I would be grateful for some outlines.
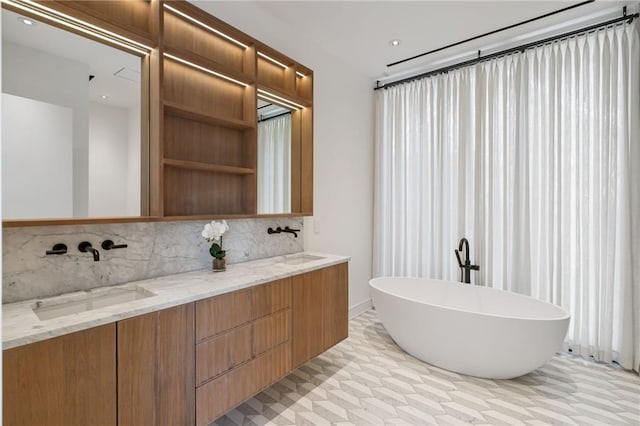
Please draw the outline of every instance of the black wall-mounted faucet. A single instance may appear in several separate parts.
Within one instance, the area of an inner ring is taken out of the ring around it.
[[[269,227],[267,231],[269,235],[270,234],[278,234],[284,232],[293,234],[296,239],[298,237],[297,233],[300,232],[300,229],[293,229],[288,226],[285,226],[285,228],[278,227],[274,230],[273,228]]]
[[[78,250],[81,252],[89,252],[93,254],[94,261],[99,261],[100,259],[99,252],[97,249],[93,248],[91,243],[86,241],[82,242],[78,245]]]
[[[470,278],[470,271],[473,270],[477,271],[480,269],[479,265],[471,265],[471,262],[469,258],[469,241],[465,238],[461,238],[458,249],[454,251],[460,267],[461,269],[461,276],[460,281],[464,283],[471,283]],[[465,259],[463,264],[460,256],[460,252],[464,250]]]

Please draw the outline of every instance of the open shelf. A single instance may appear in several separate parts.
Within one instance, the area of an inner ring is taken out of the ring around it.
[[[209,124],[222,127],[242,130],[255,128],[255,124],[247,121],[231,118],[227,118],[210,114],[205,114],[187,106],[181,105],[175,102],[164,101],[164,109],[166,114],[190,120]]]
[[[184,169],[215,173],[222,173],[244,175],[255,174],[256,170],[255,169],[240,167],[212,164],[190,161],[167,159],[162,160],[165,166],[166,166]]]

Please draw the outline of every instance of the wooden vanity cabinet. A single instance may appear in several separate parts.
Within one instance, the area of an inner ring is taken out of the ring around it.
[[[3,415],[2,422],[5,426],[46,424],[53,425],[116,425],[116,353],[115,324],[109,324],[34,343],[3,351]]]
[[[344,263],[299,275],[293,277],[293,342],[292,359],[294,368],[325,351],[342,340],[348,337],[348,263]]]
[[[182,305],[117,322],[118,404],[118,426],[138,425],[173,426],[194,424],[195,385],[194,356],[194,303]]]
[[[344,263],[314,271],[186,304],[130,318],[113,323],[3,351],[3,425],[51,424],[56,425],[171,425],[206,425],[290,373],[293,369],[347,337],[348,263]]]

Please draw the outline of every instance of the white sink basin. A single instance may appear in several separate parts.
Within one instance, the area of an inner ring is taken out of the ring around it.
[[[314,261],[319,260],[325,259],[325,257],[305,254],[299,255],[294,255],[286,257],[281,263],[292,265],[302,264]]]
[[[156,294],[141,288],[134,288],[132,289],[113,289],[88,293],[77,297],[72,297],[68,300],[61,302],[38,302],[33,310],[40,320],[47,320],[115,305],[154,296]]]

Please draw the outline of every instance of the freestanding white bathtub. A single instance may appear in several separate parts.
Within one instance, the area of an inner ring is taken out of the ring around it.
[[[530,372],[545,364],[561,346],[568,328],[570,315],[560,307],[523,295],[491,288],[434,279],[383,277],[369,280],[373,304],[382,323],[395,342],[408,353],[430,364],[452,371],[481,378],[500,379],[514,378]]]

